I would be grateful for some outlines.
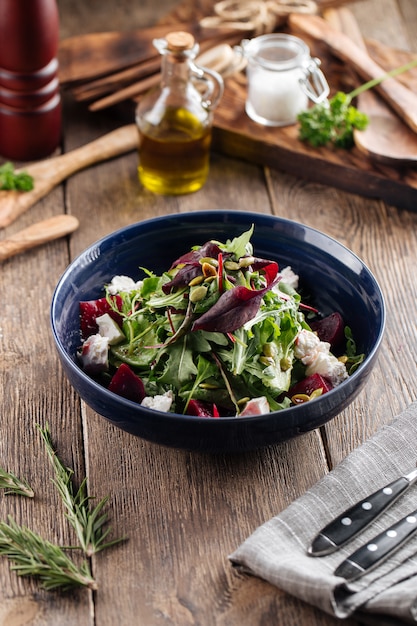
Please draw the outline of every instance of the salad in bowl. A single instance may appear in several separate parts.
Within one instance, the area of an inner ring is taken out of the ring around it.
[[[80,325],[82,344],[78,351],[78,359],[85,372],[114,393],[152,409],[202,417],[238,417],[266,414],[313,400],[336,387],[351,375],[364,359],[364,354],[357,354],[354,339],[340,312],[335,311],[323,318],[298,291],[299,277],[288,265],[281,269],[277,261],[258,257],[251,241],[254,229],[254,224],[248,230],[224,242],[212,240],[184,251],[162,274],[155,274],[150,268],[141,268],[141,279],[119,274],[103,286],[103,296],[97,299],[80,302]]]
[[[235,453],[269,446],[319,428],[344,410],[366,385],[377,358],[385,327],[385,303],[379,286],[370,270],[354,253],[333,238],[304,224],[267,214],[246,211],[215,209],[171,214],[147,219],[124,227],[91,244],[71,262],[59,280],[51,302],[51,328],[61,365],[72,386],[87,406],[115,426],[135,436],[161,445],[194,451]]]

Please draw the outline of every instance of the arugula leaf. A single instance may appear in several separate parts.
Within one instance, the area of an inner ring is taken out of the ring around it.
[[[224,250],[234,255],[238,259],[248,254],[252,254],[253,250],[251,245],[250,240],[253,234],[254,228],[253,224],[250,229],[239,236],[231,240],[227,240],[226,244],[224,246]]]
[[[184,384],[190,383],[193,377],[197,375],[197,368],[194,363],[192,350],[189,349],[189,336],[185,335],[184,337],[172,344],[162,349],[161,353],[168,357],[165,362],[164,371],[158,378],[159,383],[165,383],[173,386],[177,389],[181,389]]]
[[[188,394],[185,405],[184,412],[186,412],[188,405],[190,401],[194,396],[195,391],[200,385],[202,383],[209,378],[214,378],[217,373],[217,368],[215,364],[209,361],[204,357],[202,355],[198,355],[197,362],[197,373],[192,386]]]

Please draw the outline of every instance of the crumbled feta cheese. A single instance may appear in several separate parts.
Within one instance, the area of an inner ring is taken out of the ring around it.
[[[96,322],[98,326],[99,332],[100,335],[108,338],[109,345],[114,345],[124,340],[125,336],[121,330],[119,326],[108,313],[103,314],[103,315],[96,318]]]
[[[330,353],[330,344],[327,342],[322,342],[315,333],[304,329],[298,334],[295,344],[294,351],[294,356],[307,366],[306,373],[307,376],[317,373],[326,378],[335,386],[339,384],[348,377],[347,371],[345,365]]]
[[[280,271],[280,274],[282,278],[282,282],[288,285],[294,289],[297,290],[299,282],[299,276],[294,272],[290,266],[287,266]]]
[[[83,369],[87,372],[93,374],[108,370],[108,349],[109,341],[107,337],[103,337],[99,334],[89,336],[86,341],[83,343],[79,357],[81,361]]]
[[[305,365],[311,364],[315,358],[321,343],[317,335],[314,333],[305,329],[302,329],[297,336],[294,349],[294,356],[298,359]],[[330,344],[326,345],[330,348]]]
[[[114,276],[108,286],[108,291],[110,295],[115,295],[122,292],[128,292],[140,289],[144,281],[139,281],[135,282],[132,278],[122,275],[118,275]]]
[[[152,409],[164,412],[168,412],[171,407],[173,399],[173,394],[170,390],[161,395],[147,396],[142,400],[141,405]]]
[[[306,375],[309,376],[316,373],[331,381],[332,385],[336,386],[348,377],[345,365],[329,352],[323,352],[319,351],[314,361],[306,368]]]
[[[268,401],[266,397],[262,396],[263,397],[254,398],[248,401],[245,407],[241,412],[239,416],[242,417],[242,416],[261,415],[270,413],[270,406]]]

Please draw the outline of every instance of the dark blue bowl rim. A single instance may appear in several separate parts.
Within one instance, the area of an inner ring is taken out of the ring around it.
[[[50,311],[50,319],[53,335],[60,357],[71,370],[77,369],[77,375],[89,386],[111,402],[117,401],[122,406],[133,411],[139,410],[150,417],[156,414],[163,415],[164,419],[195,423],[213,424],[213,429],[219,423],[218,419],[210,419],[170,412],[166,413],[145,407],[111,392],[88,376],[73,360],[69,355],[58,334],[55,324],[56,311],[59,294],[64,284],[76,265],[93,250],[105,247],[110,243],[121,237],[128,238],[131,232],[139,228],[145,228],[149,226],[156,226],[169,220],[179,221],[200,220],[215,218],[223,222],[233,221],[240,218],[249,223],[253,221],[265,225],[280,224],[303,228],[330,242],[346,252],[361,265],[373,285],[380,304],[380,324],[377,338],[372,349],[366,356],[360,367],[346,380],[323,396],[314,400],[314,404],[324,398],[329,402],[332,395],[338,393],[342,386],[354,385],[356,378],[361,376],[363,369],[375,359],[384,335],[386,320],[386,309],[384,296],[377,280],[367,265],[349,248],[331,236],[315,228],[296,221],[268,214],[256,213],[244,211],[216,209],[179,213],[171,213],[139,221],[114,231],[94,242],[72,260],[60,278],[53,293]],[[279,415],[284,419],[287,414],[299,410],[306,410],[306,404],[274,412],[268,415]],[[238,417],[239,422],[253,423],[265,419],[265,415]],[[224,424],[236,422],[237,417],[222,417],[220,421]]]

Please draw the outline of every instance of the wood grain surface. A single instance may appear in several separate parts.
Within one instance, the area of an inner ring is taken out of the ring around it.
[[[200,192],[182,197],[154,196],[140,187],[137,177],[137,154],[133,152],[92,166],[73,175],[0,232],[1,240],[43,219],[66,213],[79,219],[79,228],[69,237],[48,243],[2,262],[0,278],[0,417],[1,423],[0,466],[26,477],[36,491],[34,501],[0,494],[0,520],[10,516],[64,546],[74,542],[51,479],[52,474],[36,425],[48,423],[58,451],[65,464],[74,469],[78,481],[87,476],[91,496],[110,496],[108,508],[115,534],[129,537],[127,542],[95,556],[91,563],[99,587],[97,592],[81,591],[67,593],[43,592],[35,581],[17,578],[5,560],[0,560],[0,626],[306,626],[336,626],[339,622],[263,581],[234,571],[226,558],[256,527],[282,510],[416,398],[417,332],[414,313],[417,294],[417,213],[396,208],[394,194],[390,204],[291,175],[279,167],[272,169],[213,150],[209,180]],[[353,404],[323,428],[272,448],[236,456],[212,456],[162,448],[132,437],[108,424],[79,400],[62,373],[49,327],[49,308],[54,287],[70,261],[92,242],[116,229],[139,220],[168,213],[212,209],[216,207],[269,213],[303,222],[333,236],[358,254],[371,268],[384,290],[388,312],[387,328],[380,356],[367,386]],[[62,35],[151,25],[174,8],[173,1],[125,0],[59,0]],[[365,37],[399,49],[416,52],[417,7],[414,0],[363,0],[351,4]],[[131,112],[118,108],[98,113],[88,112],[83,104],[65,100],[62,152],[73,150],[132,120]],[[369,623],[359,619],[343,620],[347,626]],[[381,615],[377,625],[388,624]]]

